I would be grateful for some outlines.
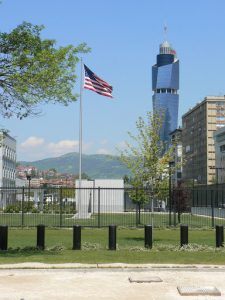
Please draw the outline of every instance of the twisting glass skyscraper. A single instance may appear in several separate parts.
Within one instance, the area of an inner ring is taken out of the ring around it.
[[[152,68],[152,79],[153,101],[153,112],[158,111],[162,112],[163,118],[163,122],[160,135],[162,141],[166,142],[169,141],[169,133],[176,129],[178,125],[178,115],[179,97],[178,93],[179,85],[179,61],[176,56],[176,52],[166,40],[160,46],[160,52],[157,56],[157,62]]]

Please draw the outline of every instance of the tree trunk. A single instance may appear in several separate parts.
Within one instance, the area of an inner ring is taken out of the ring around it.
[[[138,223],[140,226],[141,222],[141,205],[142,204],[138,203]]]

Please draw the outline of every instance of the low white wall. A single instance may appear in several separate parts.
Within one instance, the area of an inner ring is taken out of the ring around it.
[[[195,215],[211,216],[210,217],[212,216],[212,208],[210,207],[192,207],[191,209],[191,213]],[[214,217],[221,218],[225,218],[225,208],[214,208]]]

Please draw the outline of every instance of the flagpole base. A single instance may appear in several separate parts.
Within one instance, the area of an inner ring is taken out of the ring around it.
[[[91,218],[91,213],[80,212],[79,214],[79,212],[75,214],[72,218],[73,219],[87,219]]]

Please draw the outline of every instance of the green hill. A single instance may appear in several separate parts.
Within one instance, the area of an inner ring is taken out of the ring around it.
[[[124,175],[129,174],[129,170],[122,164],[117,156],[104,155],[100,154],[90,155],[86,155],[82,154],[82,173],[86,173],[90,178],[95,179],[99,178],[100,179],[115,179],[122,178]],[[69,153],[67,154],[53,158],[49,158],[36,161],[28,162],[24,161],[20,161],[19,164],[26,166],[27,165],[31,165],[35,167],[40,170],[47,170],[51,168],[57,169],[56,170],[61,173],[79,174],[79,153]]]

